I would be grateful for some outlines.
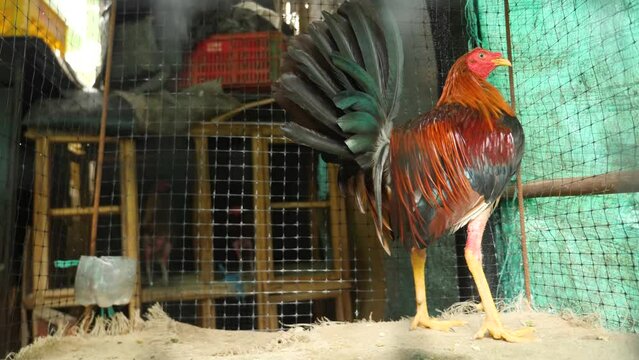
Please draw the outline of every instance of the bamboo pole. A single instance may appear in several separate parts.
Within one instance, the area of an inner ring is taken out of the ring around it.
[[[35,151],[34,174],[33,235],[32,282],[34,297],[34,307],[39,306],[44,302],[44,296],[49,284],[49,225],[50,193],[51,147],[46,137],[41,137],[36,140]],[[32,318],[32,334],[36,334],[37,326],[36,321]]]
[[[199,280],[205,284],[211,283],[213,279],[213,229],[211,184],[209,172],[209,168],[210,164],[208,150],[209,146],[208,137],[195,137],[195,147],[197,171],[197,188],[195,200],[196,217],[197,221],[196,226],[197,251]],[[200,326],[208,328],[215,328],[216,321],[215,302],[210,298],[206,298],[200,303],[198,311],[202,321]]]
[[[264,165],[260,156],[260,152],[263,151],[263,144],[257,133],[254,132],[252,140],[252,161],[253,165],[254,205],[255,235],[255,264],[257,287],[256,291],[257,305],[257,313],[258,329],[267,329],[266,314],[267,311],[266,306],[267,297],[266,290],[267,275],[268,269],[266,251],[267,253],[267,244],[266,239],[267,233],[265,216],[266,212],[264,195],[261,183],[264,181],[262,168]]]
[[[113,43],[115,27],[116,13],[116,1],[111,3],[111,11],[109,21],[109,34],[107,48],[106,68],[105,72],[103,96],[101,117],[98,146],[96,178],[93,207],[92,222],[89,253],[93,257],[96,252],[96,248],[98,228],[98,221],[100,201],[101,185],[103,169],[104,155],[104,151],[106,139],[106,125],[108,110],[108,101],[110,89],[110,82],[112,63]]]
[[[625,193],[633,193],[639,191],[639,170],[629,170],[583,177],[576,177],[534,181],[529,183],[523,184],[523,194],[524,198],[546,197],[567,196],[598,195]],[[506,189],[504,196],[513,196],[516,188],[511,186]]]
[[[529,305],[532,305],[532,300],[527,247],[527,240],[525,228],[525,219],[523,197],[523,190],[521,168],[519,168],[517,172],[517,194],[519,213],[521,236],[522,255],[524,276],[525,292]],[[513,60],[512,53],[512,41],[510,27],[509,0],[504,0],[505,21],[506,29],[507,53],[508,58],[511,64]],[[512,66],[508,68],[509,74],[509,80],[511,105],[514,112],[516,108],[516,100],[514,86],[514,71]]]
[[[139,260],[139,225],[138,210],[139,212],[136,166],[136,150],[134,140],[130,139],[125,139],[120,142],[119,150],[121,167],[120,174],[121,198],[120,212],[122,223],[122,246],[125,257],[136,261],[136,280],[135,289],[129,304],[129,316],[131,317],[141,308],[140,296],[141,290]]]

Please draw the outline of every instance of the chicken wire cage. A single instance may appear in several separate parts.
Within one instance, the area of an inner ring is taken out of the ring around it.
[[[132,314],[158,302],[173,319],[206,327],[233,330],[270,330],[324,318],[346,321],[362,318],[391,319],[415,315],[409,255],[395,242],[388,257],[379,245],[370,216],[359,213],[354,199],[338,186],[338,169],[309,148],[287,141],[279,127],[288,116],[271,98],[270,84],[280,75],[280,62],[291,37],[340,5],[341,1],[172,1],[118,0],[112,17],[110,3],[88,0],[72,6],[63,1],[7,0],[2,4],[3,20],[0,50],[5,120],[1,130],[2,240],[0,255],[0,340],[5,353],[51,331],[51,325],[77,322],[86,310],[77,301],[75,285],[80,256],[122,256],[136,260],[134,291],[128,302],[109,308]],[[495,297],[509,302],[529,293],[534,307],[597,314],[607,327],[636,333],[639,328],[639,239],[636,184],[637,166],[636,82],[639,5],[623,1],[410,0],[393,6],[404,44],[405,76],[400,118],[406,121],[432,108],[440,94],[448,70],[457,58],[476,45],[511,55],[514,71],[496,73],[489,79],[515,107],[528,143],[522,165],[524,214],[521,221],[514,179],[487,227],[483,246],[485,271]],[[479,299],[463,256],[466,233],[462,230],[428,249],[427,282],[429,306],[433,314],[459,301]],[[99,145],[103,100],[107,106],[104,146]],[[96,234],[91,234],[96,193],[99,200]],[[109,36],[109,20],[114,20],[114,36]],[[102,283],[105,292],[114,291],[110,283]],[[106,49],[111,39],[112,55]]]

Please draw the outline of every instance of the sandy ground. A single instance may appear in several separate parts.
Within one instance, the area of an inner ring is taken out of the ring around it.
[[[212,330],[199,328],[173,321],[160,312],[147,321],[139,323],[136,330],[126,335],[84,335],[60,337],[56,336],[42,340],[22,350],[14,359],[96,360],[107,359],[161,360],[168,359],[329,359],[363,359],[367,360],[386,359],[509,359],[639,359],[639,334],[614,333],[584,325],[576,320],[565,320],[556,315],[536,312],[518,312],[503,314],[504,323],[511,328],[520,328],[524,323],[536,327],[536,341],[520,344],[512,344],[490,339],[472,340],[472,335],[481,323],[481,314],[458,315],[454,317],[468,321],[468,325],[458,328],[456,332],[445,333],[421,329],[409,331],[409,319],[393,322],[374,322],[364,321],[346,324],[324,323],[310,327],[298,327],[281,332],[260,332]]]

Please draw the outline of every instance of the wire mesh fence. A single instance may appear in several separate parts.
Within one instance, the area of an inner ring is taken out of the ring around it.
[[[13,349],[51,331],[50,325],[78,321],[86,310],[77,300],[76,276],[82,255],[131,257],[136,260],[132,301],[112,308],[132,314],[158,302],[172,318],[200,326],[232,330],[268,330],[324,318],[350,320],[357,318],[394,319],[415,314],[409,255],[396,243],[389,258],[379,246],[370,216],[360,214],[354,199],[338,188],[338,167],[323,161],[317,152],[286,140],[279,128],[288,116],[271,98],[271,83],[279,76],[281,59],[291,37],[340,5],[341,1],[169,1],[120,0],[116,7],[104,160],[98,161],[99,130],[107,57],[109,2],[90,0],[71,6],[63,1],[5,0],[0,48],[5,120],[1,133],[2,219],[15,219],[4,224],[0,254],[0,285],[9,291],[0,295],[0,326],[4,350]],[[566,178],[565,189],[579,187],[580,178],[604,174],[625,174],[636,167],[636,126],[633,114],[636,74],[637,5],[622,2],[570,1],[535,3],[523,0],[510,2],[516,105],[528,139],[523,171],[525,183]],[[525,203],[533,302],[537,307],[601,313],[607,325],[637,332],[639,296],[636,193],[609,195],[529,198]],[[405,78],[400,119],[407,120],[434,107],[451,63],[477,42],[494,51],[507,51],[503,1],[411,1],[394,5],[405,49]],[[495,297],[511,300],[524,291],[517,207],[508,197],[492,218],[484,242],[484,267]],[[464,260],[465,232],[461,232],[429,248],[427,270],[428,301],[432,315],[458,301],[479,300]],[[97,170],[102,169],[96,253],[91,253],[91,220]],[[23,33],[22,21],[44,11],[36,33]],[[490,78],[508,99],[508,75],[499,72]],[[103,283],[105,293],[116,293],[115,283]]]

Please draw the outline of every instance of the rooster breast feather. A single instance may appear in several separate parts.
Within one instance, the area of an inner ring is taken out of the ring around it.
[[[516,118],[507,115],[495,120],[493,126],[487,126],[485,121],[480,121],[478,111],[459,105],[453,104],[438,107],[401,127],[395,128],[390,139],[390,172],[392,195],[388,212],[396,236],[403,240],[406,246],[424,246],[462,227],[483,210],[496,205],[509,180],[519,167],[523,151],[524,141],[522,128]]]

